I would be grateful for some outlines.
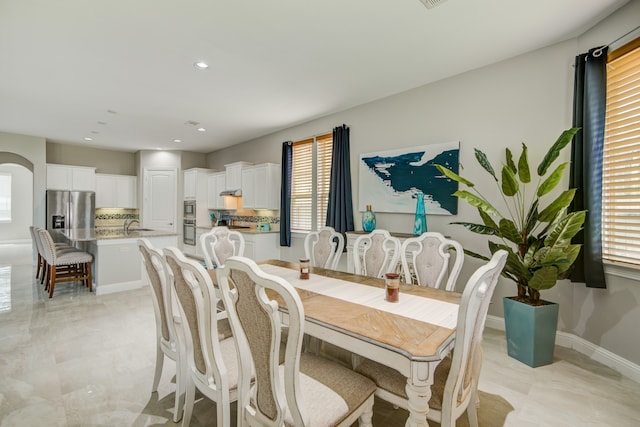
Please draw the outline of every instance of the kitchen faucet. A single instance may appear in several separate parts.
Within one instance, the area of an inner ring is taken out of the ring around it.
[[[129,233],[130,226],[134,224],[132,223],[136,223],[140,224],[139,220],[135,219],[129,219],[124,221],[124,232],[125,234]]]

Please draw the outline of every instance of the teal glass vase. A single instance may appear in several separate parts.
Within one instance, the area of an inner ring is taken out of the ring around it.
[[[367,210],[363,213],[362,220],[362,227],[365,232],[370,232],[374,230],[376,226],[376,218],[374,213],[371,208],[371,205],[367,205],[366,208]]]
[[[427,231],[427,227],[425,207],[424,202],[424,194],[421,192],[417,192],[415,196],[417,200],[416,205],[416,210],[414,224],[413,232],[414,236],[419,236]]]

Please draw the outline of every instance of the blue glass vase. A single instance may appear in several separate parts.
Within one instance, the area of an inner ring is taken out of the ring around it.
[[[371,204],[366,206],[367,210],[363,213],[362,220],[362,227],[365,232],[370,232],[374,230],[376,226],[376,218],[374,213],[371,208]]]
[[[413,233],[415,236],[419,236],[423,233],[427,231],[426,215],[424,201],[424,194],[421,192],[416,192],[415,196],[417,200],[416,206],[416,210],[414,224]]]

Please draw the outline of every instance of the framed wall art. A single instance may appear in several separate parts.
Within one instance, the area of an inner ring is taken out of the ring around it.
[[[458,199],[452,195],[458,188],[458,183],[442,175],[433,165],[440,164],[458,173],[460,142],[451,142],[360,154],[359,164],[359,211],[365,211],[366,205],[371,204],[375,212],[415,213],[416,205],[415,192],[424,192],[426,214],[457,215]]]

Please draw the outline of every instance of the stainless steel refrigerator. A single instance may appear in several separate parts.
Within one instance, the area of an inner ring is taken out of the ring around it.
[[[64,229],[77,229],[94,228],[95,224],[95,193],[91,191],[69,191],[47,190],[46,195],[46,226],[47,230],[52,231]]]

